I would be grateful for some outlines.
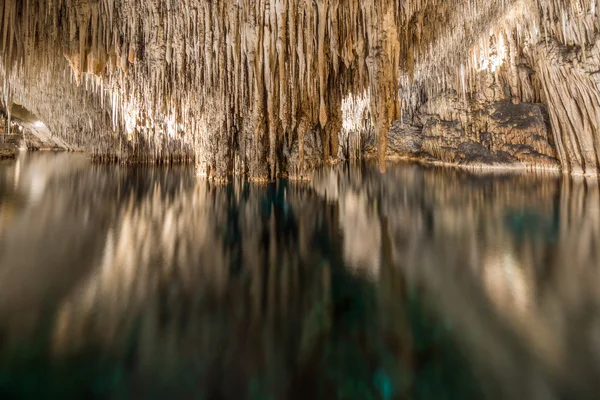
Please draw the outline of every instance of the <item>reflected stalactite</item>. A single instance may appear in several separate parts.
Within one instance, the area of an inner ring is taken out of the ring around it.
[[[566,179],[556,175],[507,173],[479,174],[450,169],[408,166],[392,167],[385,176],[375,173],[374,168],[358,171],[345,167],[327,170],[315,176],[311,184],[321,194],[343,206],[346,197],[359,188],[366,200],[343,215],[346,221],[365,221],[369,227],[343,230],[344,240],[355,238],[350,246],[355,251],[375,237],[372,232],[382,231],[380,274],[378,280],[382,293],[402,279],[408,286],[431,293],[441,316],[450,320],[459,335],[486,379],[492,375],[500,386],[501,397],[533,396],[539,390],[553,391],[564,385],[591,394],[598,369],[591,367],[600,354],[585,349],[596,348],[594,334],[584,335],[575,326],[597,332],[597,322],[583,311],[600,307],[595,288],[597,280],[600,210],[597,178]],[[514,362],[527,362],[533,373],[517,376]],[[384,218],[360,218],[369,209],[375,209]],[[355,259],[345,253],[345,261],[348,268],[354,269]],[[536,387],[540,376],[551,376]],[[504,354],[494,351],[500,343]],[[366,267],[370,264],[364,258],[360,264]],[[582,369],[571,368],[579,362]]]
[[[11,227],[0,227],[0,338],[0,357],[8,365],[19,346],[29,346],[49,329],[43,361],[70,365],[75,360],[102,360],[123,376],[110,390],[179,397],[192,393],[214,398],[261,396],[304,398],[310,395],[341,397],[351,380],[359,393],[392,398],[417,397],[423,384],[445,392],[461,385],[465,398],[482,398],[490,392],[505,398],[531,398],[546,393],[596,394],[599,357],[596,335],[600,326],[590,312],[600,307],[597,291],[600,237],[600,192],[597,179],[568,179],[559,175],[505,173],[493,175],[413,165],[390,165],[382,175],[377,164],[331,166],[315,174],[309,183],[250,184],[239,181],[224,186],[197,181],[191,169],[101,167],[74,163],[67,169],[63,160],[38,156],[0,168],[0,197],[0,216],[11,213]]]
[[[55,357],[66,357],[79,351],[91,342],[108,352],[126,348],[127,332],[139,331],[140,338],[133,350],[140,365],[140,376],[208,363],[218,370],[225,365],[236,365],[239,359],[254,360],[251,364],[241,364],[228,372],[245,386],[245,375],[265,372],[268,386],[276,388],[289,379],[288,357],[296,363],[308,362],[331,325],[331,269],[323,254],[308,247],[296,257],[295,247],[288,247],[297,239],[295,206],[314,210],[321,200],[303,197],[300,189],[286,186],[249,188],[241,183],[225,189],[201,183],[177,190],[171,196],[160,186],[150,187],[141,199],[132,194],[125,195],[115,217],[115,222],[106,233],[104,250],[88,278],[74,289],[59,306],[53,330],[52,349]],[[311,244],[319,226],[305,221],[302,240]],[[209,387],[211,375],[199,374],[198,379]],[[195,348],[194,354],[186,353],[181,345],[186,343]],[[332,216],[326,212],[322,216],[327,222]],[[297,322],[289,324],[291,314]],[[281,348],[282,352],[273,352],[271,348]],[[298,342],[290,340],[296,335]]]

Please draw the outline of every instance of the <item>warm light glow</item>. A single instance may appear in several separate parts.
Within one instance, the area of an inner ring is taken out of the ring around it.
[[[501,33],[490,32],[490,37],[486,40],[490,41],[494,38],[496,38],[496,44],[490,49],[489,42],[482,42],[473,48],[472,53],[473,63],[477,71],[480,72],[485,70],[489,70],[493,73],[497,71],[503,64],[507,56],[507,50],[504,39],[504,35]]]
[[[358,131],[363,128],[364,120],[369,110],[370,96],[369,92],[366,91],[358,95],[350,94],[342,100],[342,129],[345,133]]]
[[[165,119],[166,130],[167,134],[171,137],[174,137],[177,131],[177,125],[175,121],[175,117],[176,116],[172,115],[170,117],[166,118]]]
[[[125,123],[125,128],[128,135],[128,138],[132,136],[137,126],[137,121],[139,114],[139,107],[133,102],[125,102],[119,107],[122,107],[121,114],[122,112],[123,119]],[[117,105],[113,103],[113,108],[117,107]]]
[[[41,121],[37,121],[33,123],[33,126],[36,128],[44,128],[45,126],[45,124]]]

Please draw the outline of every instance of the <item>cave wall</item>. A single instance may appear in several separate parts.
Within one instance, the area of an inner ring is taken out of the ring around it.
[[[298,0],[186,1],[86,0],[7,0],[0,8],[0,67],[2,104],[20,103],[46,122],[53,132],[75,147],[87,150],[96,158],[130,162],[195,161],[199,174],[223,180],[237,174],[264,181],[278,176],[305,177],[311,168],[335,159],[370,156],[378,158],[403,157],[480,166],[497,165],[538,168],[560,168],[573,173],[597,174],[600,145],[597,130],[600,101],[598,93],[598,20],[595,0],[467,0],[456,2],[429,0],[306,1]]]
[[[597,175],[599,171],[600,137],[597,130],[599,121],[598,54],[598,20],[595,1],[526,1],[504,2],[502,7],[491,1],[489,7],[467,13],[465,28],[431,37],[436,18],[426,20],[434,13],[426,10],[415,14],[416,22],[409,29],[416,44],[428,39],[430,47],[400,81],[400,95],[405,119],[391,130],[389,157],[411,157],[433,161],[476,166],[513,165],[517,167],[559,169],[575,174]]]

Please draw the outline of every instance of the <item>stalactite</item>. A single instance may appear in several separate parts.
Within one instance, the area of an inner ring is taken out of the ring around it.
[[[485,95],[487,80],[506,83],[520,101],[548,101],[554,140],[559,146],[563,137],[583,143],[578,150],[560,153],[561,163],[568,168],[580,162],[585,173],[597,168],[600,153],[593,121],[598,104],[595,71],[600,69],[596,43],[599,26],[595,0],[407,0],[317,0],[183,0],[179,1],[95,0],[6,0],[0,8],[0,76],[4,81],[1,98],[24,105],[41,118],[59,136],[76,148],[88,149],[93,156],[124,161],[195,160],[200,173],[221,180],[237,173],[262,181],[283,175],[304,176],[309,165],[337,158],[344,131],[342,100],[369,92],[368,115],[376,135],[379,160],[386,158],[390,126],[400,118],[411,120],[419,104],[451,90],[461,94],[464,107],[476,96]],[[583,99],[574,101],[583,119],[565,124],[553,96],[550,77],[556,58],[536,57],[553,51],[545,45],[574,52],[578,60],[576,69],[558,67],[554,78],[580,85],[568,95]],[[525,59],[537,75],[535,79],[522,79],[517,65]],[[314,132],[321,155],[315,155]],[[579,137],[578,129],[586,130],[585,139]]]
[[[194,131],[206,125],[209,119],[213,130],[204,141],[212,141],[211,150],[228,159],[209,166],[210,174],[224,178],[234,173],[234,159],[240,159],[252,178],[267,179],[304,165],[289,166],[281,153],[282,143],[304,149],[305,132],[318,127],[323,133],[323,158],[336,158],[342,96],[371,88],[378,111],[373,114],[384,131],[396,116],[395,108],[385,103],[396,88],[398,38],[397,15],[400,5],[399,0],[375,0],[353,3],[351,7],[341,7],[339,0],[323,0],[314,3],[296,0],[225,1],[187,0],[175,3],[156,0],[140,3],[135,0],[103,0],[97,1],[33,0],[26,2],[7,0],[2,8],[2,79],[13,81],[12,97],[29,107],[52,126],[54,132],[89,150],[96,156],[127,160],[171,158],[175,154],[209,160],[205,147],[196,148],[197,138],[207,134]],[[57,77],[66,73],[71,76],[72,84],[63,85]],[[39,84],[31,84],[33,76],[40,77]],[[113,143],[124,143],[123,152]],[[367,67],[368,58],[373,65],[370,71]],[[45,85],[49,90],[39,91]]]

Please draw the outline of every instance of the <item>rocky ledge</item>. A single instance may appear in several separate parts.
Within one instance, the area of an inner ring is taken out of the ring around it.
[[[460,106],[461,101],[453,94],[424,105],[412,123],[397,121],[388,134],[388,147],[386,155],[387,159],[410,159],[433,163],[438,163],[477,167],[506,167],[559,169],[560,165],[552,139],[549,123],[547,106],[536,103],[521,103],[517,101],[499,101],[479,107],[473,104]],[[376,156],[375,148],[371,147],[365,150],[369,156]]]
[[[12,148],[0,143],[0,159],[4,159],[13,158],[16,156],[16,149]]]

